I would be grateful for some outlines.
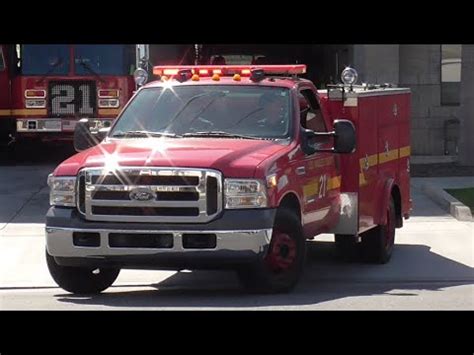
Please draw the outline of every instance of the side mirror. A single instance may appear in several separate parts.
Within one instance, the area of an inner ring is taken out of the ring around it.
[[[337,153],[351,153],[355,151],[356,145],[356,136],[355,127],[353,123],[348,120],[341,119],[334,121],[334,151]]]
[[[330,132],[315,132],[309,129],[302,129],[302,144],[301,146],[303,151],[306,155],[311,155],[317,152],[344,153],[351,153],[355,151],[356,145],[356,136],[355,127],[351,121],[343,119],[334,120],[334,131]],[[325,148],[320,148],[314,145],[313,142],[316,137],[334,137],[334,143],[333,148],[329,149]]]
[[[110,127],[102,128],[97,131],[93,132],[91,129],[91,122],[86,118],[80,120],[76,125],[74,133],[74,147],[77,152],[81,152],[98,144],[104,139],[110,130]]]
[[[303,129],[302,136],[303,140],[303,144],[301,145],[303,152],[307,155],[311,155],[317,152],[317,150],[313,144],[312,145],[312,141],[317,135],[313,130],[309,129]]]

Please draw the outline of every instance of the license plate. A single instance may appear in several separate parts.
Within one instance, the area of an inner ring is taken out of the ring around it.
[[[63,130],[68,131],[74,131],[75,127],[77,123],[78,122],[74,120],[68,121],[70,120],[64,120],[63,123],[63,127],[62,125]]]
[[[44,129],[51,130],[61,130],[61,121],[57,120],[48,120],[44,122]]]

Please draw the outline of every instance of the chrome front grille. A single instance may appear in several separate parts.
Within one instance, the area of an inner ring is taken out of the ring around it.
[[[87,220],[100,221],[133,222],[178,223],[205,223],[211,220],[222,211],[222,178],[221,173],[215,170],[186,168],[158,168],[123,167],[118,170],[109,172],[102,168],[87,168],[80,171],[78,178],[78,191],[77,206],[79,211]]]

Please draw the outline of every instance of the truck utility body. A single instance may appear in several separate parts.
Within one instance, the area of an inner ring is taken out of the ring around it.
[[[368,90],[343,86],[318,92],[312,82],[296,77],[307,69],[304,65],[264,66],[259,67],[223,66],[157,67],[154,72],[162,78],[138,90],[108,132],[91,132],[89,120],[81,120],[75,130],[75,145],[79,153],[60,164],[49,178],[52,206],[47,215],[46,232],[48,266],[53,277],[60,286],[71,292],[100,292],[112,284],[121,268],[155,268],[159,269],[228,268],[236,269],[243,284],[251,290],[282,292],[293,288],[303,270],[306,246],[305,241],[323,233],[335,233],[337,246],[343,255],[353,253],[360,238],[363,256],[369,261],[387,263],[392,252],[396,227],[401,227],[403,217],[408,218],[410,209],[409,186],[409,92],[405,89],[384,88]]]

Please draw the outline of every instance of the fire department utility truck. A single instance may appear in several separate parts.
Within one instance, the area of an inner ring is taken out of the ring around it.
[[[0,140],[5,144],[11,143],[15,140],[27,139],[50,140],[72,140],[75,125],[80,118],[88,118],[99,127],[109,126],[132,95],[136,88],[133,75],[137,65],[137,54],[139,48],[134,45],[87,45],[83,44],[71,45],[0,45]]]
[[[236,270],[244,286],[254,292],[282,292],[292,290],[304,269],[306,242],[321,233],[334,233],[337,248],[344,254],[354,253],[369,262],[384,263],[389,262],[394,246],[395,232],[409,216],[411,205],[409,186],[410,126],[410,94],[408,89],[369,85],[355,86],[357,75],[354,69],[348,67],[343,73],[343,83],[319,92],[312,82],[297,76],[305,72],[306,65],[263,65],[259,66],[219,65],[213,66],[157,66],[153,73],[161,78],[140,88],[110,128],[92,131],[88,119],[80,120],[75,131],[75,146],[79,153],[60,164],[48,178],[51,207],[46,216],[46,259],[51,275],[60,287],[72,293],[98,293],[110,286],[123,268],[164,269],[174,270],[208,268]]]

